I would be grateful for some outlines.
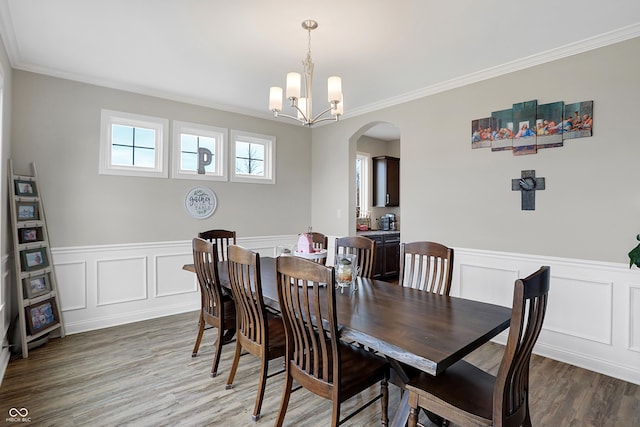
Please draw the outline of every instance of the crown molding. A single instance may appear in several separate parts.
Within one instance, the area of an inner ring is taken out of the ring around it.
[[[620,28],[613,31],[532,55],[493,67],[442,82],[423,88],[354,109],[345,114],[345,118],[353,117],[372,112],[418,99],[500,76],[582,53],[635,38],[640,36],[640,23]]]

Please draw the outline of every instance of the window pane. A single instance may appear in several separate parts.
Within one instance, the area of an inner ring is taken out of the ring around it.
[[[115,123],[112,127],[112,144],[120,145],[124,145],[131,146],[133,139],[133,127],[120,125],[115,125]]]
[[[263,176],[264,172],[264,157],[265,147],[261,144],[242,142],[238,141],[236,144],[236,173],[257,176]]]
[[[197,154],[191,153],[187,153],[183,152],[182,154],[181,152],[181,170],[186,171],[196,171],[197,169],[197,164],[198,158]]]
[[[197,153],[198,143],[197,136],[193,135],[185,134],[181,134],[181,151],[184,152]]]
[[[241,142],[240,141],[236,142],[236,157],[239,158],[248,158],[249,156],[249,148],[250,144],[245,142]]]
[[[111,163],[114,165],[133,166],[133,151],[131,147],[125,147],[117,145],[112,145],[111,154]]]
[[[211,154],[215,154],[215,146],[216,140],[215,138],[207,137],[201,137],[203,136],[199,137],[199,147],[208,149],[213,153]]]
[[[138,147],[155,148],[155,130],[151,129],[143,128],[135,128],[135,146]]]
[[[155,154],[153,149],[143,148],[138,148],[134,148],[135,152],[134,154],[135,158],[135,166],[144,167],[155,168]]]

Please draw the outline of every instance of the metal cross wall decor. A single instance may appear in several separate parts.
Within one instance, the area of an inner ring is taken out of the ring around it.
[[[521,191],[521,210],[535,210],[535,191],[540,190],[545,190],[545,178],[535,178],[535,170],[523,170],[521,173],[521,178],[517,179],[512,179],[512,191]]]

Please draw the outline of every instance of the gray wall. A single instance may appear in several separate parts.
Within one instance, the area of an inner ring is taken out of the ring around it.
[[[235,229],[240,236],[253,236],[293,234],[306,230],[310,223],[311,133],[305,128],[177,102],[50,77],[23,71],[15,71],[13,84],[16,95],[13,104],[12,156],[16,170],[21,173],[28,173],[30,161],[36,163],[52,247],[60,247],[187,240],[202,230],[213,228]],[[102,108],[203,124],[277,136],[276,185],[221,182],[206,182],[218,197],[218,207],[213,216],[205,220],[191,219],[184,210],[184,198],[188,190],[204,182],[178,179],[140,178],[98,175],[100,115]]]
[[[349,234],[354,228],[349,199],[355,189],[345,184],[354,180],[350,160],[355,154],[355,143],[365,128],[378,121],[392,122],[401,129],[401,177],[402,241],[427,240],[439,241],[450,246],[572,258],[628,263],[627,252],[637,244],[635,237],[640,230],[640,194],[638,190],[638,162],[640,158],[640,145],[636,128],[640,112],[640,38],[631,40],[431,96],[315,129],[313,135],[312,211],[314,228],[330,234]],[[514,157],[510,152],[493,153],[488,149],[470,149],[471,120],[486,117],[494,111],[510,108],[512,104],[537,98],[538,103],[594,101],[594,137],[565,141],[565,147],[541,150],[538,154]],[[520,211],[520,194],[511,190],[511,179],[519,177],[521,170],[534,169],[537,175],[546,178],[546,190],[536,193],[536,211]]]

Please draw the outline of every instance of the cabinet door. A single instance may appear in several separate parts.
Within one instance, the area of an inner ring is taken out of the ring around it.
[[[382,207],[399,206],[399,158],[385,157],[377,157],[373,158],[373,205],[377,207]]]
[[[399,206],[399,195],[400,197],[399,188],[400,177],[399,164],[399,159],[395,158],[387,158],[387,195],[386,206]]]
[[[366,237],[368,237],[376,242],[376,250],[374,263],[373,274],[373,279],[382,279],[384,275],[384,241],[382,235],[370,235]]]
[[[384,277],[388,279],[397,277],[399,274],[399,253],[400,255],[399,236],[397,239],[392,237],[389,241],[385,240],[384,251]]]

